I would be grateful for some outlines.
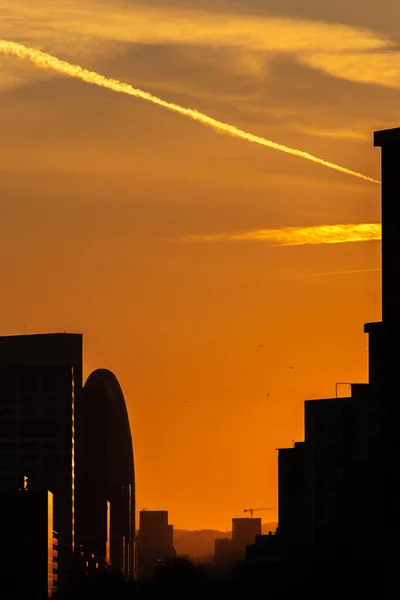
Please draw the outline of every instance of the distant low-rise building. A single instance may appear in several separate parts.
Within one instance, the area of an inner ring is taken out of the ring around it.
[[[280,560],[279,552],[278,537],[277,535],[271,532],[267,535],[257,535],[254,544],[248,545],[246,547],[246,564],[249,566],[256,566],[266,564],[278,564]]]
[[[214,544],[214,566],[219,570],[224,570],[232,566],[235,559],[235,554],[232,539],[228,538],[216,538]]]
[[[239,560],[245,560],[246,546],[254,544],[257,535],[261,535],[262,531],[262,522],[261,518],[232,518],[232,544],[238,561]]]
[[[140,513],[140,525],[137,543],[137,556],[138,578],[143,579],[151,578],[158,565],[167,559],[176,555],[173,545],[173,525],[168,524],[168,511],[152,511],[142,510]]]

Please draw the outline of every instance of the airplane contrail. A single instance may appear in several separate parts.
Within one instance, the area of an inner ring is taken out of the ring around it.
[[[283,145],[247,132],[227,123],[215,119],[194,109],[187,108],[174,103],[168,102],[149,93],[133,87],[129,84],[105,77],[97,73],[60,59],[42,51],[8,40],[0,40],[0,53],[13,56],[30,61],[40,68],[51,69],[58,72],[81,80],[85,82],[142,99],[192,119],[210,127],[217,131],[245,140],[299,157],[340,172],[355,177],[374,183],[382,183],[373,178],[325,160],[306,152]]]

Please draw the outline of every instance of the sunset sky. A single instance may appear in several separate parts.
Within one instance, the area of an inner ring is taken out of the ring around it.
[[[229,528],[231,517],[241,517],[245,508],[270,507],[274,510],[260,514],[266,522],[277,519],[277,449],[303,438],[303,400],[335,396],[335,382],[362,382],[367,380],[367,341],[362,324],[380,319],[380,241],[380,186],[247,141],[219,134],[209,128],[144,101],[93,86],[0,53],[0,269],[2,286],[0,324],[1,335],[61,331],[84,333],[85,375],[102,366],[116,373],[127,400],[136,460],[137,509],[169,509],[171,523],[180,528]],[[0,39],[18,42],[103,74],[278,143],[300,149],[378,180],[380,176],[380,150],[372,148],[373,130],[399,126],[400,64],[400,3],[389,0],[336,0],[330,4],[316,0],[59,0],[0,0]],[[366,240],[348,243],[314,243],[339,241],[347,228],[331,229],[325,226],[375,224],[379,229],[355,230]]]

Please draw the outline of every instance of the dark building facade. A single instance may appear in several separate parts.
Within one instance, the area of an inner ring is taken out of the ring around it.
[[[0,366],[0,479],[6,480],[15,477],[27,476],[31,490],[50,490],[54,495],[54,524],[59,536],[59,548],[60,580],[64,577],[70,568],[74,549],[74,473],[75,467],[74,444],[74,379],[73,368],[69,366]]]
[[[397,380],[400,325],[400,249],[399,238],[400,206],[400,129],[375,132],[374,145],[382,148],[382,322],[366,324],[364,330],[369,336],[369,381],[365,384],[352,384],[350,397],[305,402],[305,442],[299,464],[292,475],[287,470],[287,478],[280,482],[279,494],[283,496],[293,487],[302,488],[295,482],[302,471],[302,477],[305,531],[304,556],[315,561],[333,563],[338,561],[350,565],[372,564],[371,572],[393,592],[400,587],[396,581],[400,552],[398,541],[400,537],[400,390]],[[288,510],[289,500],[281,498],[279,514],[279,531],[285,531],[292,545],[297,531],[295,507]]]
[[[96,555],[102,565],[121,572],[127,577],[134,576],[135,558],[135,484],[133,451],[129,420],[123,393],[117,379],[113,373],[105,369],[100,369],[93,372],[88,378],[82,391],[80,411],[81,441],[80,453],[81,461],[81,495],[77,510],[77,540],[82,552]],[[109,557],[106,548],[110,548]]]
[[[25,597],[34,600],[43,600],[54,597],[57,590],[58,567],[57,536],[53,528],[53,495],[47,491],[32,491],[25,489],[9,489],[0,491],[0,529],[1,533],[0,556],[1,571],[0,578],[1,597],[8,598]]]
[[[256,535],[261,535],[262,526],[262,522],[261,518],[232,518],[232,541],[234,545],[241,548],[254,543]]]
[[[347,550],[351,550],[348,544],[342,542],[350,537],[348,528],[353,512],[353,477],[355,430],[355,419],[354,402],[352,398],[334,398],[330,399],[309,401],[305,402],[305,435],[306,443],[303,456],[306,460],[305,479],[305,503],[306,547],[314,560],[330,561],[341,555],[343,558]]]
[[[379,385],[379,369],[370,356],[370,384],[351,384],[351,396],[305,401],[305,442],[296,442],[295,447],[279,450],[278,464],[279,530],[279,542],[281,557],[284,562],[308,562],[349,564],[351,562],[372,561],[376,564],[381,563],[384,526],[383,517],[384,513],[382,479],[384,460],[383,454],[381,389]],[[372,356],[379,351],[380,346],[376,338],[370,338],[370,351]],[[366,330],[372,329],[377,336],[379,329],[376,324],[368,324]]]
[[[305,461],[305,442],[296,442],[292,448],[278,449],[278,499],[279,529],[278,533],[280,553],[285,560],[291,563],[298,561],[304,551],[305,539],[305,473],[304,469]]]
[[[142,510],[140,513],[140,525],[137,543],[138,571],[139,580],[149,578],[153,575],[158,564],[176,555],[173,546],[173,525],[168,524],[168,511],[152,511]]]
[[[0,337],[0,366],[25,366],[35,367],[50,366],[73,367],[75,387],[79,390],[82,386],[83,339],[82,334],[60,333],[53,333],[49,334],[42,334],[7,336]]]

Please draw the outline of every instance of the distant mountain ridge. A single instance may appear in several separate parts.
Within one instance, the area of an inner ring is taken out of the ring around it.
[[[216,539],[227,538],[231,538],[233,532],[229,531],[224,532],[216,530],[208,529],[194,531],[179,529],[174,529],[174,547],[178,555],[187,555],[195,559],[199,559],[214,556],[214,544]],[[276,530],[277,522],[262,523],[262,533],[267,534]]]

